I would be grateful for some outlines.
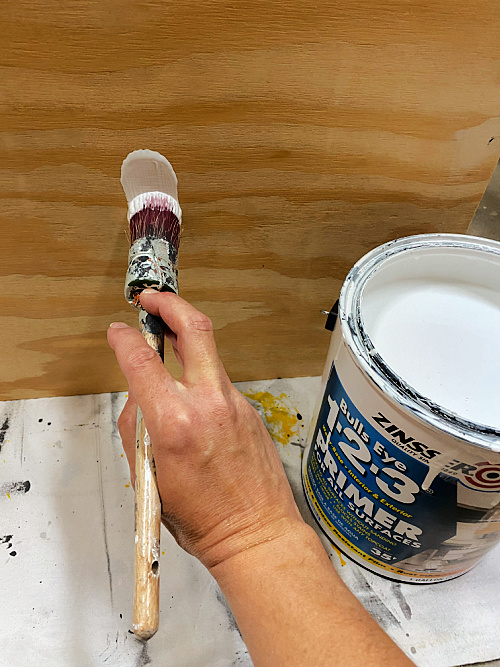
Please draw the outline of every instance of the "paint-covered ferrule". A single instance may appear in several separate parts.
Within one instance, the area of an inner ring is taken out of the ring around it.
[[[147,237],[136,240],[129,249],[129,262],[124,291],[127,301],[136,308],[140,308],[138,297],[145,288],[151,287],[161,291],[168,291],[178,293],[177,249],[166,240]]]

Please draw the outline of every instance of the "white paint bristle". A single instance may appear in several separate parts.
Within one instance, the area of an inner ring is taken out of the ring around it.
[[[171,211],[174,213],[180,224],[181,222],[181,209],[177,200],[172,196],[159,191],[154,191],[137,195],[133,199],[129,201],[128,208],[128,221],[137,213],[147,207],[153,207]]]
[[[147,149],[142,149],[131,152],[122,163],[121,172],[121,183],[129,205],[129,217],[139,210],[137,206],[148,198],[141,199],[141,195],[149,195],[158,197],[162,193],[170,198],[171,208],[177,216],[177,208],[179,213],[178,217],[180,222],[180,208],[178,204],[177,185],[177,178],[171,165],[167,159],[158,152]]]

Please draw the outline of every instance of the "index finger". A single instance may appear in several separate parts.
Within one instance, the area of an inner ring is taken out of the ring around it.
[[[161,293],[152,289],[147,289],[142,292],[140,297],[141,305],[152,315],[160,316],[165,323],[177,336],[177,349],[182,361],[184,372],[183,380],[190,384],[194,384],[203,379],[214,381],[222,381],[228,379],[218,354],[213,333],[213,326],[209,317],[199,311],[186,301],[174,293],[165,292]]]

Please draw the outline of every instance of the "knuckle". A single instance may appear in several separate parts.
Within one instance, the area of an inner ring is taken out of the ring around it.
[[[189,405],[179,402],[174,402],[170,404],[167,409],[162,409],[157,416],[158,416],[158,423],[162,432],[170,434],[174,433],[177,434],[183,431],[189,430],[192,426],[194,417],[193,412]]]
[[[239,415],[242,420],[248,422],[252,422],[257,419],[259,422],[262,421],[262,417],[257,410],[249,401],[243,394],[239,394],[239,395],[236,399],[237,410]]]
[[[234,419],[236,414],[236,408],[233,401],[230,400],[222,391],[212,390],[209,403],[209,410],[208,410],[210,418],[214,419],[219,423],[226,423]]]
[[[178,409],[170,416],[169,421],[173,427],[179,430],[186,430],[190,428],[193,422],[193,416],[185,409]]]
[[[135,350],[129,354],[127,361],[127,365],[131,368],[137,370],[147,369],[156,358],[157,354],[151,347],[147,346]]]
[[[186,455],[186,446],[190,444],[193,436],[196,432],[196,419],[190,410],[180,407],[168,414],[168,416],[163,416],[161,430],[163,434],[168,434],[168,452],[174,454]]]
[[[212,321],[209,317],[202,313],[197,313],[192,315],[187,318],[184,323],[184,327],[187,332],[195,332],[199,331],[208,332],[213,332],[213,325]]]

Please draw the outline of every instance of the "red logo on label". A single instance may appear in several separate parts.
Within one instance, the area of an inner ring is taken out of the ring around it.
[[[487,462],[477,463],[477,468],[472,475],[464,476],[464,478],[471,487],[481,490],[489,490],[491,491],[500,490],[500,465],[491,464]]]

